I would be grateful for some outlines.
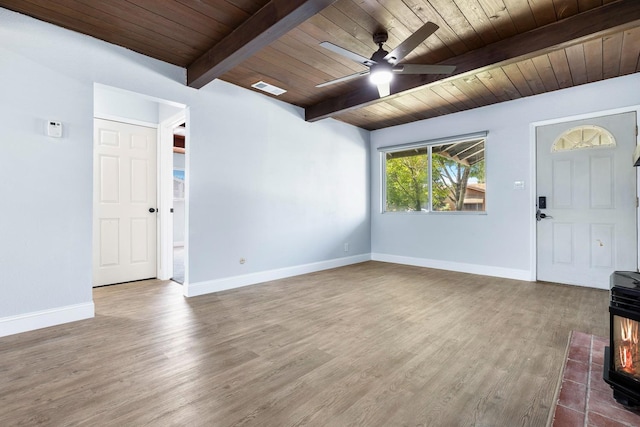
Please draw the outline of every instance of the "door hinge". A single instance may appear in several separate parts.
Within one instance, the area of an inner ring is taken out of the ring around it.
[[[636,199],[636,207],[640,207],[640,200],[637,196]]]

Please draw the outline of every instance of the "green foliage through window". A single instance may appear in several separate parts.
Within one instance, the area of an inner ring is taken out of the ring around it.
[[[395,158],[388,157],[386,162],[387,180],[387,211],[405,211],[409,210],[418,211],[428,208],[428,159],[427,154],[415,154]],[[393,156],[389,152],[387,156]]]
[[[385,160],[385,212],[456,211],[486,211],[486,189],[484,151],[485,143],[484,138],[480,138],[445,144],[420,146],[401,151],[392,151],[384,152]]]

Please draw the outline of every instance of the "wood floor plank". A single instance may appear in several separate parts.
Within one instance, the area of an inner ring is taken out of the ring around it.
[[[608,291],[545,283],[534,283],[376,262],[355,265],[187,299],[182,296],[182,287],[172,282],[146,281],[94,289],[96,318],[0,338],[0,426],[29,425],[340,426],[353,425],[372,426],[416,425],[435,426],[544,426],[551,408],[570,330],[606,336],[608,332]]]

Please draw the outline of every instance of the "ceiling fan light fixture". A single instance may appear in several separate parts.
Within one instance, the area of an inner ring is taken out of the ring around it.
[[[432,22],[427,22],[390,52],[386,51],[383,46],[388,39],[388,34],[385,30],[373,33],[373,40],[378,46],[378,50],[374,52],[370,59],[346,49],[326,41],[319,44],[323,47],[344,57],[366,66],[368,70],[335,79],[316,85],[316,87],[323,87],[351,80],[369,74],[370,83],[377,86],[380,97],[390,96],[390,85],[394,74],[417,75],[433,74],[438,75],[451,74],[457,67],[446,65],[438,65],[398,63],[436,31],[440,27]]]
[[[390,87],[389,83],[384,83],[382,84],[378,84],[377,87],[379,94],[380,97],[382,98],[390,95]]]
[[[392,80],[393,76],[391,69],[386,67],[371,67],[370,77],[369,75],[370,82],[376,85],[384,84],[388,84]]]

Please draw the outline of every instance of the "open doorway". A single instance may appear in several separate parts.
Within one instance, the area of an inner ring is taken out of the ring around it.
[[[186,177],[185,173],[186,169],[186,149],[185,145],[186,133],[186,123],[183,122],[173,129],[173,273],[172,280],[181,284],[185,283],[185,191]]]
[[[167,280],[173,277],[174,239],[173,198],[173,160],[174,128],[181,127],[186,130],[188,109],[185,105],[99,84],[94,84],[94,117],[96,121],[96,147],[113,150],[118,146],[130,151],[134,149],[154,148],[143,160],[137,152],[122,160],[110,152],[103,153],[98,149],[94,149],[94,173],[104,180],[94,182],[94,216],[101,211],[96,204],[97,200],[110,209],[117,208],[123,200],[143,211],[130,213],[124,219],[113,215],[110,211],[94,219],[94,241],[93,254],[94,286],[128,282],[145,278],[155,278]],[[101,270],[119,270],[119,264],[137,266],[141,259],[149,260],[149,269],[142,275],[112,274],[105,280],[95,281],[95,274]],[[131,234],[139,244],[127,244],[128,240],[120,237],[120,229],[127,229],[131,228]],[[139,134],[146,129],[155,132],[142,138]],[[131,179],[122,179],[122,171],[130,171]],[[187,279],[183,261],[182,266],[182,284]],[[126,137],[128,129],[133,129],[131,137]],[[186,165],[182,164],[182,175],[186,173]],[[186,241],[183,236],[181,247],[185,248]],[[143,192],[141,183],[149,184]],[[183,215],[182,237],[185,228]],[[112,129],[115,125],[125,129]],[[183,260],[187,252],[183,249]],[[148,238],[149,243],[140,236]]]

